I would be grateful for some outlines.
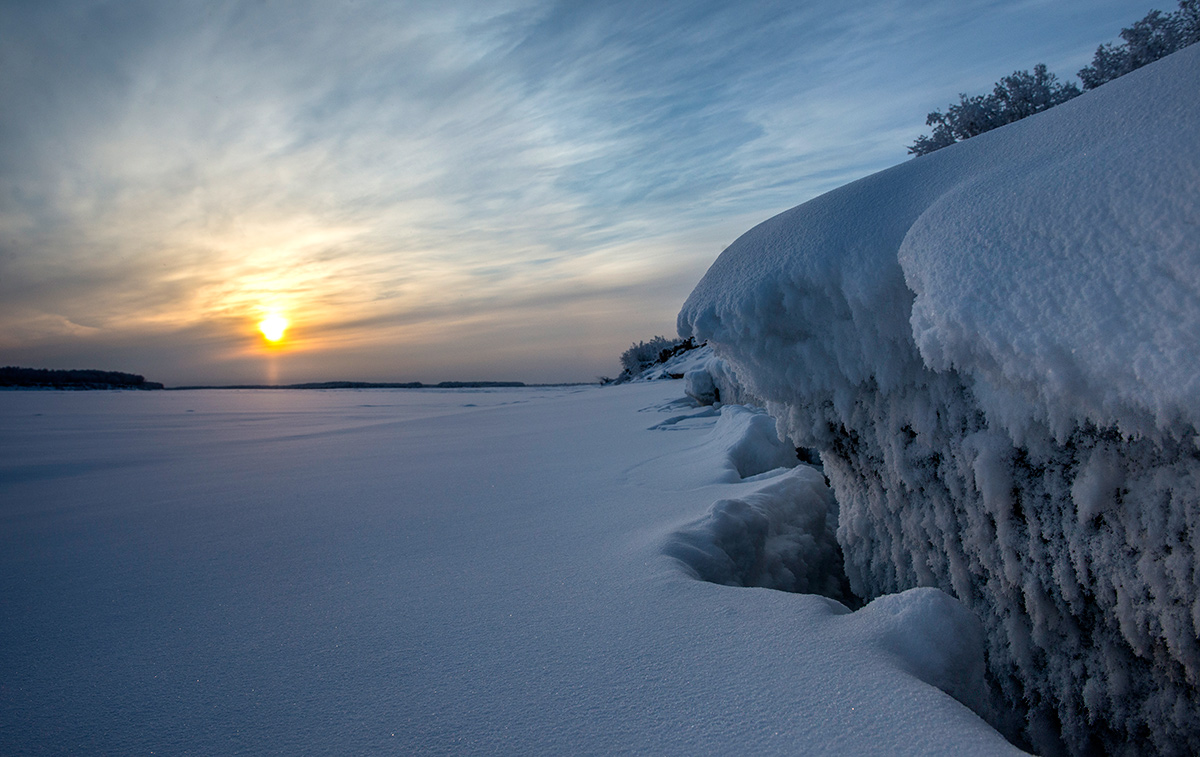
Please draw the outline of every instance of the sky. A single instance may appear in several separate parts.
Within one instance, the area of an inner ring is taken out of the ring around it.
[[[172,385],[322,381],[515,380],[529,382],[592,381],[619,373],[618,355],[633,342],[674,333],[675,314],[722,248],[758,222],[849,181],[904,161],[929,112],[1040,61],[1069,82],[1097,48],[1152,9],[1175,10],[1174,3],[1121,0],[830,0],[762,2],[318,1],[211,2],[0,0],[0,271],[0,365],[122,370]],[[283,340],[269,343],[257,326],[269,316],[288,320]]]

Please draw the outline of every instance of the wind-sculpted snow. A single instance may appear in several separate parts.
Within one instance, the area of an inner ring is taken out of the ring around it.
[[[672,430],[678,427],[689,427],[689,421],[715,417],[716,421],[702,442],[679,456],[678,467],[695,469],[692,480],[712,480],[725,483],[736,482],[779,468],[790,468],[798,464],[795,448],[780,439],[775,419],[759,408],[736,405],[727,405],[720,408],[703,408],[672,417],[653,426],[650,430]]]
[[[683,563],[698,579],[725,585],[761,587],[826,596],[857,607],[857,599],[851,594],[843,566],[842,554],[836,540],[837,508],[823,475],[814,466],[798,465],[794,450],[777,438],[774,420],[760,410],[729,404],[721,409],[718,421],[710,431],[706,443],[688,452],[694,461],[711,468],[726,468],[727,474],[721,480],[730,483],[761,476],[766,482],[749,493],[716,501],[704,517],[670,535],[662,551]]]
[[[852,590],[867,599],[919,586],[939,586],[974,609],[985,627],[993,723],[1042,752],[1144,751],[1200,753],[1200,569],[1196,555],[1200,529],[1200,102],[1200,47],[1193,46],[1045,113],[844,186],[761,224],[733,243],[700,282],[680,313],[680,333],[712,344],[751,395],[760,397],[795,446],[818,448],[840,506],[838,534]]]
[[[735,405],[722,407],[717,424],[713,431],[713,445],[723,450],[729,466],[741,478],[747,478],[781,467],[793,467],[798,463],[794,448],[779,439],[775,419],[758,409]]]
[[[986,710],[986,690],[983,660],[984,634],[978,619],[958,601],[944,592],[933,588],[914,588],[901,593],[881,596],[850,616],[881,646],[891,651],[914,676],[943,691],[978,713]]]
[[[837,507],[823,474],[815,467],[799,464],[795,449],[778,437],[775,420],[759,408],[736,405],[694,408],[653,425],[650,431],[705,430],[703,440],[666,461],[655,461],[654,468],[665,464],[682,475],[685,483],[706,482],[725,486],[753,482],[754,488],[746,492],[744,486],[715,502],[703,517],[670,534],[661,551],[681,562],[692,576],[708,582],[732,586],[758,587],[825,596],[855,607],[861,604],[849,590],[841,550],[836,541]]]
[[[845,577],[841,552],[836,540],[836,507],[821,474],[811,467],[795,468],[763,487],[745,496],[717,501],[703,518],[671,536],[663,551],[682,562],[700,579],[725,585],[759,587],[826,596],[847,603],[853,603]]]

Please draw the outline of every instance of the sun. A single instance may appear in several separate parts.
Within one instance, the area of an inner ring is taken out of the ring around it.
[[[288,320],[279,315],[270,315],[258,324],[259,329],[267,340],[271,342],[277,342],[281,340],[289,324]]]

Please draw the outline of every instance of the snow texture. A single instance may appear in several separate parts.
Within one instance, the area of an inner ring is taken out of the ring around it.
[[[911,674],[932,686],[937,687],[977,712],[985,709],[984,633],[978,619],[958,601],[941,590],[930,588],[914,588],[898,594],[886,595],[873,601],[857,614],[858,621],[866,626],[882,646],[890,650]]]
[[[700,579],[726,585],[763,587],[798,593],[818,594],[854,605],[844,573],[842,554],[836,540],[837,511],[831,493],[817,469],[801,465],[747,495],[715,502],[705,517],[673,535],[663,551],[681,561]]]
[[[960,599],[980,617],[986,633],[992,721],[1013,738],[1046,753],[1132,752],[1200,753],[1200,436],[1200,46],[1192,46],[1051,110],[852,183],[766,221],[734,242],[712,266],[679,313],[680,334],[710,342],[753,396],[760,397],[795,446],[818,448],[840,507],[838,535],[852,589],[866,599],[921,586],[937,586]]]
[[[717,419],[703,443],[687,452],[694,463],[727,472],[716,481],[735,482],[752,479],[766,482],[742,496],[718,500],[704,517],[671,535],[662,551],[683,563],[699,579],[725,585],[763,587],[798,593],[818,594],[851,604],[856,604],[845,577],[842,554],[836,540],[837,507],[822,473],[814,467],[799,464],[794,449],[778,438],[774,420],[761,409],[728,404],[717,411]],[[655,427],[662,429],[683,421],[714,416],[708,410],[675,417]]]
[[[735,370],[724,360],[715,356],[711,346],[703,345],[674,356],[666,361],[649,367],[632,379],[631,383],[669,379],[683,377],[685,393],[702,405],[719,405],[723,403],[756,406],[762,406],[762,401],[746,390],[744,384],[738,380]]]
[[[720,415],[713,432],[712,444],[724,450],[728,466],[740,478],[748,478],[781,467],[794,467],[798,460],[793,447],[780,439],[777,433],[775,419],[758,408],[736,405],[729,405],[721,408]]]
[[[778,468],[791,468],[799,463],[795,448],[780,439],[775,419],[760,408],[737,405],[728,405],[720,407],[708,407],[673,416],[652,426],[652,430],[667,430],[705,428],[709,431],[700,441],[677,456],[673,464],[686,474],[687,480],[709,483],[729,483],[751,478]]]
[[[972,711],[982,697],[982,638],[969,610],[939,590],[921,589],[879,599],[855,613],[831,598],[701,582],[662,548],[716,500],[739,501],[776,513],[789,495],[815,535],[830,498],[811,469],[775,467],[781,444],[767,415],[746,409],[696,407],[675,380],[617,386],[438,390],[107,392],[0,392],[0,754],[779,754],[1009,755],[1018,752]]]

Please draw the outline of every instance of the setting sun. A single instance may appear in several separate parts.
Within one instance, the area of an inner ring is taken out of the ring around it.
[[[277,342],[282,339],[285,331],[289,324],[288,320],[278,315],[271,315],[258,324],[259,329],[267,340],[271,342]]]

